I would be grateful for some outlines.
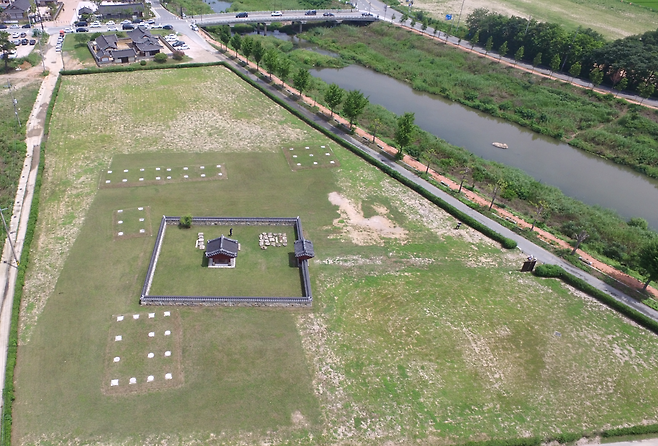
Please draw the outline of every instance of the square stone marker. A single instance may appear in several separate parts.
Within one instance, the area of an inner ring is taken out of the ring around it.
[[[162,168],[158,167],[157,166],[156,171],[160,171],[161,169]]]
[[[107,180],[105,181],[107,185],[109,183],[112,181],[110,180]]]
[[[127,169],[125,169],[124,172],[125,173],[129,172],[129,170]]]
[[[205,169],[205,166],[200,166],[200,169]]]
[[[139,232],[141,233],[145,233],[145,229],[140,229]]]
[[[154,376],[150,375],[147,378],[147,382],[153,382],[154,380]]]
[[[170,171],[171,171],[171,168],[168,168],[165,170]]]
[[[333,159],[332,161],[330,161],[331,164],[335,164],[334,163]]]
[[[184,167],[183,170],[188,170],[188,167]]]
[[[140,171],[144,172],[142,171],[146,170],[144,168],[140,168]]]
[[[323,145],[320,147],[324,149],[326,147]]]
[[[138,207],[139,212],[140,211],[143,211],[144,208],[142,207]]]
[[[117,316],[117,321],[123,321],[124,317],[122,314],[121,316]]]
[[[188,178],[188,175],[184,175],[184,178]]]
[[[205,177],[206,175],[205,174],[201,174],[201,177]]]
[[[154,337],[155,335],[155,333],[153,332],[149,332],[148,335],[150,337]]]
[[[171,176],[167,176],[167,179],[171,179]]]
[[[219,164],[215,166],[218,168],[221,168],[221,165]]]
[[[293,158],[297,158],[297,155],[293,155]]]
[[[144,181],[144,178],[139,178],[139,181]]]
[[[164,356],[167,357],[171,356],[171,351],[165,351],[165,352]]]
[[[170,330],[166,330],[164,333],[165,336],[169,336],[171,333],[171,331]]]
[[[156,177],[156,180],[160,180],[161,177],[157,176],[159,177]]]
[[[136,384],[137,382],[136,378],[135,377],[132,377],[131,379],[130,377],[129,384]]]
[[[170,373],[166,373],[165,375],[165,379],[168,380],[172,379],[172,374]]]
[[[124,211],[121,209],[116,212],[121,213]]]
[[[110,174],[112,173],[112,170],[108,170],[107,173]]]
[[[155,313],[149,313],[148,316],[150,318],[155,318]]]
[[[291,151],[292,151],[295,149],[293,148],[288,149]]]
[[[139,218],[139,221],[142,222],[146,219],[144,218]]]
[[[118,236],[123,236],[123,232],[118,232]]]
[[[297,166],[301,166],[301,163],[297,163]]]
[[[306,150],[310,149],[310,147],[305,147]]]
[[[154,357],[154,353],[150,352],[149,352],[147,356],[148,358],[152,358]]]
[[[116,337],[115,335],[115,341],[120,341],[122,340],[122,336],[121,335],[117,335]]]
[[[325,155],[330,156],[330,153],[328,152],[325,153],[327,154]]]
[[[129,180],[125,179],[122,179],[122,182],[126,182]]]
[[[313,162],[314,165],[317,165],[319,163],[317,162]]]
[[[220,176],[224,175],[220,172],[220,173],[217,174]]]
[[[170,311],[165,311],[164,314],[165,318],[166,317],[170,316]]]
[[[114,357],[113,359],[113,363],[114,361],[115,363],[120,361],[120,357]]]
[[[119,381],[118,379],[114,379],[112,380],[111,381],[111,386],[117,386],[119,385]]]
[[[116,223],[121,224],[124,222],[121,220],[120,220]]]
[[[309,154],[310,157],[315,156],[313,154]]]
[[[133,317],[134,321],[135,320],[139,319],[139,314],[134,314]]]

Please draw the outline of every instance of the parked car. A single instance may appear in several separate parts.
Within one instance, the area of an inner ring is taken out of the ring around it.
[[[62,48],[61,50],[61,47],[56,47],[55,51],[57,52],[61,52]]]
[[[0,25],[0,29],[7,29],[7,25],[1,24]]]
[[[316,10],[309,10],[305,12],[305,15],[310,16],[314,16],[318,13],[317,12]]]
[[[143,20],[140,18],[136,18],[134,19],[129,23],[137,24],[141,23]]]
[[[76,29],[76,33],[84,33],[88,32],[88,29],[83,27],[80,27]]]
[[[79,21],[75,23],[76,28],[77,27],[86,27],[88,26],[88,22],[84,21]]]
[[[75,31],[70,27],[67,27],[63,30],[65,34],[66,33],[71,33]]]
[[[29,24],[24,24],[22,27],[22,28],[27,29],[31,28],[31,25]]]
[[[162,26],[162,29],[167,30],[172,30],[174,29],[172,25],[167,24]]]
[[[112,25],[110,26],[108,26],[107,30],[110,31],[118,31],[118,28],[116,26]]]
[[[16,46],[20,46],[21,42],[20,44],[21,41],[18,39],[14,40],[11,42]]]
[[[324,15],[322,16],[329,17],[333,17],[336,15],[330,12],[326,12],[322,14]]]
[[[20,33],[20,38],[24,38],[28,36],[27,35],[25,32],[21,32],[23,33]]]
[[[240,13],[236,14],[236,18],[246,18],[248,17],[248,13],[246,12],[238,12]]]
[[[123,24],[122,27],[123,30],[132,30],[136,28],[132,25],[133,24],[128,23],[127,24]]]
[[[191,24],[190,26],[193,31],[198,31],[198,26],[195,24]]]
[[[29,41],[29,45],[35,45],[36,43],[36,39],[30,39]]]
[[[15,33],[12,33],[11,37],[13,38],[11,39],[16,39],[20,37],[20,34],[16,32],[14,32]]]
[[[155,19],[152,18],[148,20],[147,23],[150,24],[155,24]]]
[[[163,25],[161,24],[153,24],[151,27],[151,29],[162,29],[163,27]]]
[[[126,24],[128,24],[133,23],[129,20],[122,20],[124,21],[120,22],[121,25]]]
[[[373,16],[373,14],[367,12],[363,12],[362,15],[363,16]]]
[[[177,47],[185,45],[185,42],[179,40],[177,41],[176,41],[171,44],[173,47]]]
[[[27,38],[23,38],[21,41],[22,46],[23,45],[27,45],[29,44],[29,40]]]
[[[18,24],[12,24],[10,27],[10,29],[18,29],[20,28]]]
[[[88,26],[91,28],[100,28],[102,26],[100,22],[98,21],[94,21]]]
[[[281,11],[273,11],[271,14],[272,17],[279,17],[283,15]]]
[[[183,45],[178,47],[177,46],[177,50],[188,50],[191,48],[186,44]]]
[[[106,23],[107,26],[115,25],[115,22],[111,20],[107,22]]]

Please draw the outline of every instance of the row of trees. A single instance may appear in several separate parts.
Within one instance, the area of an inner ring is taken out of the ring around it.
[[[545,65],[553,71],[564,71],[575,77],[582,75],[589,78],[595,86],[603,82],[621,91],[628,88],[637,92],[645,98],[654,93],[656,79],[655,74],[658,69],[658,58],[654,57],[658,49],[658,30],[609,42],[599,33],[589,28],[582,28],[569,32],[557,24],[536,21],[514,16],[508,17],[482,9],[477,9],[467,16],[468,36],[472,46],[482,42],[487,52],[495,48],[502,57],[512,53],[515,60],[528,62],[534,66]]]

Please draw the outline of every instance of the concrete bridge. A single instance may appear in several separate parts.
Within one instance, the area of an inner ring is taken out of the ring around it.
[[[290,22],[303,24],[311,22],[333,22],[337,24],[344,22],[363,22],[368,23],[378,20],[378,16],[358,11],[336,10],[317,10],[316,15],[306,15],[307,10],[284,10],[280,16],[273,16],[271,11],[248,12],[248,17],[236,17],[237,13],[223,13],[195,16],[192,20],[199,26],[228,25],[230,26],[242,23],[251,24],[258,24],[262,23],[266,26],[271,23],[276,22]]]

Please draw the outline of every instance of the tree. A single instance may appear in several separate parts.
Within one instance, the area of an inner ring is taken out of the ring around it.
[[[430,147],[426,147],[423,151],[420,156],[422,161],[427,164],[426,165],[426,169],[425,174],[428,174],[431,162],[433,161],[438,151],[436,147],[434,146],[428,146]]]
[[[399,147],[398,155],[401,156],[403,151],[405,147],[409,145],[413,134],[415,130],[415,113],[410,112],[406,112],[398,118],[397,122],[397,126],[394,135],[394,139],[396,143]]]
[[[533,60],[533,66],[532,70],[534,73],[534,68],[538,67],[542,62],[542,56],[543,56],[541,52],[538,52]]]
[[[428,27],[427,20],[423,20],[422,22],[421,29],[424,33]]]
[[[224,25],[220,27],[219,31],[219,35],[220,39],[226,48],[227,49],[228,49],[228,45],[231,39],[231,33],[230,28],[228,25]]]
[[[291,60],[286,57],[284,57],[279,61],[277,69],[277,74],[281,80],[283,85],[284,82],[285,83],[290,73],[291,67]]]
[[[524,56],[524,46],[521,46],[516,52],[514,56],[515,62],[515,63],[522,60]]]
[[[574,237],[576,240],[576,244],[571,253],[571,255],[575,255],[577,251],[582,242],[588,238],[589,234],[584,230],[580,231],[577,235],[575,234],[574,233]]]
[[[193,216],[190,214],[186,214],[181,217],[179,223],[180,227],[185,228],[190,228],[192,224]]]
[[[580,62],[577,62],[570,66],[569,73],[572,77],[572,80],[580,75],[581,70],[581,66]]]
[[[499,63],[502,59],[502,57],[506,57],[505,56],[508,52],[508,45],[506,40],[500,47],[499,46],[498,52],[500,56],[499,59]]]
[[[358,117],[362,114],[365,108],[369,102],[368,98],[364,96],[362,92],[358,90],[352,90],[347,93],[346,98],[343,105],[343,111],[344,115],[348,118],[351,130]]]
[[[655,240],[646,245],[640,250],[639,257],[639,262],[642,269],[647,280],[644,285],[643,290],[646,290],[651,280],[658,281],[658,240]]]
[[[498,193],[502,190],[503,190],[507,187],[507,183],[502,179],[498,179],[494,185],[493,190],[493,195],[488,209],[490,212],[492,208]]]
[[[479,41],[479,35],[480,37],[479,30],[475,32],[475,35],[470,39],[471,49],[472,51],[474,47]]]
[[[303,91],[307,89],[310,81],[310,75],[309,71],[301,67],[294,76],[293,79],[293,83],[294,87],[298,90],[300,94],[300,98],[301,98]]]
[[[174,50],[172,53],[172,58],[175,60],[180,61],[184,59],[185,53],[182,51],[178,50]]]
[[[417,23],[415,19],[413,17],[410,22],[410,26],[411,28],[415,28],[416,23]]]
[[[493,46],[493,38],[490,36],[487,40],[485,44],[485,55],[486,55],[492,50]]]
[[[598,86],[602,83],[604,75],[602,70],[595,68],[590,73],[590,80],[592,83],[592,89],[596,86]]]
[[[337,84],[333,83],[328,86],[328,87],[324,95],[324,99],[331,111],[331,117],[333,117],[333,113],[336,107],[341,103],[343,99],[344,92]]]
[[[540,201],[536,203],[530,203],[535,206],[537,210],[532,226],[530,230],[531,232],[535,229],[534,228],[546,205],[546,202],[542,200],[538,200]]]
[[[4,71],[7,72],[8,68],[9,53],[15,48],[15,46],[10,39],[9,33],[0,30],[0,52],[4,61]]]
[[[274,48],[269,48],[266,52],[263,58],[263,63],[268,73],[271,81],[271,74],[277,70],[278,60],[278,51]]]
[[[252,53],[254,57],[254,59],[257,64],[257,71],[259,71],[259,65],[265,53],[265,50],[260,40],[255,40],[252,49]]]
[[[644,82],[637,87],[639,93],[642,98],[641,103],[653,94],[655,90],[655,86],[651,83],[647,82]]]
[[[550,66],[551,73],[552,73],[556,72],[559,68],[560,64],[560,57],[558,53],[554,54],[552,58],[549,66]]]
[[[375,143],[376,135],[377,130],[380,128],[382,123],[380,119],[379,118],[375,118],[375,119],[371,121],[371,127],[373,138],[372,142]]]
[[[241,47],[241,51],[247,61],[248,61],[251,54],[252,54],[254,41],[252,37],[250,36],[246,36],[242,41]]]
[[[232,46],[235,51],[236,59],[238,56],[238,51],[239,51],[241,47],[242,39],[238,33],[234,34],[230,41],[231,46]]]
[[[625,90],[628,84],[628,79],[624,77],[625,78],[622,78],[620,82],[617,83],[614,87],[615,90],[617,90],[617,92],[615,95],[616,98],[618,94],[624,90]]]
[[[163,63],[168,59],[167,54],[163,53],[157,53],[154,57],[154,61],[159,63]]]
[[[461,177],[460,184],[459,188],[458,193],[461,193],[463,185],[464,182],[469,172],[469,168],[467,167],[465,167],[461,172]]]

